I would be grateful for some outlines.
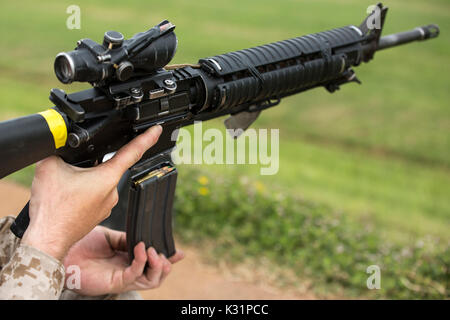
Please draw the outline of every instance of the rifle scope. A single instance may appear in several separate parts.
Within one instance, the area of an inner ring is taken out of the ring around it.
[[[77,47],[72,51],[59,53],[56,57],[54,64],[54,70],[57,77],[62,83],[67,84],[75,81],[84,82],[89,82],[93,84],[100,85],[104,84],[113,80],[124,81],[140,73],[148,73],[163,67],[168,64],[175,54],[177,46],[177,38],[173,30],[176,27],[167,21],[163,22],[145,32],[138,33],[128,40],[124,40],[124,36],[120,32],[114,31],[107,31],[104,35],[103,44],[101,45],[90,39],[83,39],[77,42]]]

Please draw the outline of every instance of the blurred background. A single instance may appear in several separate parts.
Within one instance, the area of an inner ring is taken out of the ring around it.
[[[256,165],[181,166],[175,208],[177,237],[180,244],[195,248],[211,265],[244,266],[253,273],[260,269],[264,279],[281,290],[300,291],[317,297],[410,298],[449,298],[450,266],[450,86],[450,1],[395,0],[383,3],[390,7],[384,31],[384,35],[435,22],[442,30],[438,39],[415,43],[377,53],[373,62],[355,69],[363,85],[349,84],[334,94],[318,89],[285,99],[280,106],[265,111],[253,126],[257,128],[280,128],[280,171],[275,176],[261,176]],[[177,25],[178,51],[172,63],[194,63],[201,58],[351,24],[359,25],[366,15],[366,8],[373,3],[366,1],[283,0],[173,1],[39,1],[24,0],[20,1],[2,1],[0,12],[0,121],[41,111],[51,105],[48,98],[50,88],[58,87],[71,92],[87,88],[84,84],[62,85],[53,74],[53,60],[58,52],[72,50],[81,37],[101,42],[105,30],[118,30],[128,37],[167,19]],[[81,7],[81,30],[66,29],[67,7],[73,3]],[[368,290],[366,267],[377,264],[381,269],[381,290]],[[5,179],[29,187],[33,176],[33,166]],[[208,122],[207,127],[223,128],[221,119]]]

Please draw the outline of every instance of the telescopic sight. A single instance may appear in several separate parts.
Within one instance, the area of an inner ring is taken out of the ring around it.
[[[66,53],[61,53],[56,56],[56,57],[54,65],[54,70],[57,77],[62,83],[67,84],[71,83],[74,79],[75,73],[75,68],[74,63],[71,57]]]

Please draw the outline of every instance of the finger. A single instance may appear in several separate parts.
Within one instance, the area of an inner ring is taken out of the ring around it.
[[[145,243],[141,242],[135,246],[134,251],[134,258],[130,266],[125,269],[123,275],[123,283],[126,285],[134,282],[138,277],[142,275],[147,261],[147,256],[145,250]]]
[[[156,250],[152,247],[150,247],[147,251],[149,266],[149,268],[147,268],[146,277],[147,281],[149,281],[152,286],[157,286],[159,283],[163,269],[163,261],[160,256],[156,253]]]
[[[105,234],[105,236],[111,248],[112,249],[118,251],[127,251],[127,247],[126,234],[127,233],[114,230],[107,228],[104,227],[103,230]]]
[[[162,283],[167,276],[170,272],[172,267],[172,265],[169,261],[164,255],[160,254],[160,256],[163,261],[163,265],[162,274],[160,280],[160,284],[162,284]]]
[[[127,144],[120,149],[110,160],[100,166],[105,167],[111,168],[114,173],[117,180],[125,173],[125,171],[139,161],[143,154],[151,147],[156,143],[162,131],[162,127],[159,125],[152,127],[143,133],[139,135]]]
[[[183,259],[184,259],[185,255],[183,251],[179,250],[177,250],[177,251],[174,255],[167,259],[173,264],[176,263]]]

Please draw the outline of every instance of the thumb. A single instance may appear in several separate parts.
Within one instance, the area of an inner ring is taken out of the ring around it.
[[[117,151],[113,158],[112,158],[100,166],[108,167],[119,179],[127,170],[140,160],[143,154],[154,145],[155,145],[162,132],[162,128],[159,124],[150,128],[143,133],[139,135],[132,140],[127,144]]]

